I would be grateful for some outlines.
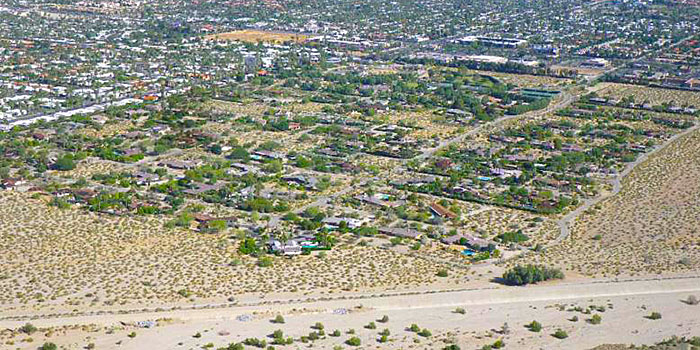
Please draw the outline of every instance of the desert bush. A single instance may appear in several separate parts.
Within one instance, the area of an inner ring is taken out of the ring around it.
[[[38,349],[41,350],[57,350],[57,348],[56,344],[50,342],[46,342]]]
[[[645,317],[651,320],[658,320],[662,318],[661,314],[658,312],[652,312],[649,316]]]
[[[360,346],[361,344],[361,339],[357,337],[352,337],[345,341],[345,343],[348,345],[353,346]]]
[[[566,331],[559,329],[554,333],[553,332],[552,336],[558,339],[564,339],[568,337],[568,335]]]
[[[540,332],[542,329],[542,325],[538,322],[534,320],[529,324],[525,326],[531,331],[534,332]]]
[[[564,274],[558,269],[548,268],[543,266],[531,265],[523,266],[519,265],[504,273],[503,278],[506,284],[520,286],[552,279],[564,279]]]
[[[700,304],[700,300],[694,295],[690,295],[686,298],[685,302],[686,304],[691,305],[696,305]]]
[[[19,331],[26,334],[30,335],[37,331],[37,328],[33,325],[30,323],[26,323],[25,325],[19,328]]]

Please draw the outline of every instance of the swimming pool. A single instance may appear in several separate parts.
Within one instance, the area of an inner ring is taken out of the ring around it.
[[[461,253],[466,256],[472,256],[476,254],[477,253],[473,250],[469,249],[464,249]]]

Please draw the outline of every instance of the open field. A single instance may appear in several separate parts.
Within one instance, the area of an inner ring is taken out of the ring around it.
[[[255,30],[240,30],[231,32],[214,34],[205,36],[205,40],[214,40],[237,41],[252,43],[263,42],[278,43],[282,43],[290,41],[303,42],[307,40],[309,36],[295,33],[290,33],[274,32]]]
[[[591,209],[581,217],[574,227],[571,238],[545,253],[542,260],[547,263],[560,264],[571,270],[590,275],[645,274],[697,270],[700,266],[700,240],[697,235],[700,215],[700,184],[697,180],[700,175],[700,150],[697,146],[700,141],[700,133],[695,131],[650,157],[646,162],[639,165],[623,182],[621,192]]]
[[[647,87],[635,85],[611,83],[605,83],[605,88],[597,92],[599,96],[610,97],[616,99],[621,99],[626,97],[633,96],[636,102],[640,103],[647,101],[653,105],[659,105],[663,103],[669,103],[679,105],[700,106],[700,93],[697,92]]]

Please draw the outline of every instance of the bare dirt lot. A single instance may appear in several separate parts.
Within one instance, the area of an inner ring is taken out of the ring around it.
[[[307,41],[308,37],[302,34],[290,33],[274,32],[254,30],[240,30],[231,32],[214,34],[205,36],[205,40],[215,40],[238,41],[252,43],[263,42],[278,43],[282,43],[290,41],[301,42]]]

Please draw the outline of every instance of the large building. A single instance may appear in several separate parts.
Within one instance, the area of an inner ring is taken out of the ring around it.
[[[503,38],[499,37],[475,36],[467,36],[457,40],[460,44],[469,44],[476,43],[488,46],[497,47],[510,48],[514,48],[523,47],[527,45],[527,41],[522,39]]]

